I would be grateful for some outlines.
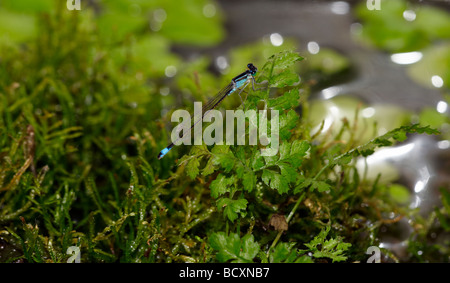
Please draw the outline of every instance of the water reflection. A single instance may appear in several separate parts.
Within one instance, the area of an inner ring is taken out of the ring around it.
[[[405,10],[403,13],[403,18],[408,21],[410,21],[410,22],[415,20],[416,19],[416,15],[415,11],[411,10]]]
[[[320,50],[320,47],[318,43],[314,41],[310,41],[312,42],[308,42],[307,47],[308,52],[312,54],[318,54]]]
[[[165,10],[161,8],[154,11],[153,12],[153,16],[149,24],[152,31],[156,31],[155,32],[160,30],[162,26],[162,24],[167,18],[167,14]]]
[[[330,8],[332,13],[339,15],[344,15],[349,13],[350,7],[349,3],[342,1],[338,1],[331,3],[331,4]]]
[[[280,46],[282,45],[284,40],[282,36],[278,33],[272,33],[270,36],[270,41],[273,46]]]
[[[360,162],[363,160],[358,160],[358,165],[366,163],[368,167],[376,166],[378,163],[391,160],[397,160],[402,159],[410,155],[413,150],[415,146],[415,142],[412,142],[407,144],[393,147],[382,148],[377,151],[373,154],[365,158],[365,162]]]
[[[440,149],[449,149],[450,147],[450,141],[446,140],[441,141],[437,142],[437,147]]]
[[[414,187],[414,192],[417,193],[418,193],[425,189],[431,176],[427,165],[424,165],[424,166],[418,169],[418,179]]]
[[[431,82],[433,86],[437,88],[441,88],[443,86],[443,82],[444,83],[442,78],[438,75],[433,75],[431,78]]]
[[[432,152],[438,150],[445,150],[449,148],[449,142],[445,141],[435,142],[433,138],[426,136],[416,136],[409,142],[396,146],[381,148],[371,155],[366,158],[358,158],[356,165],[357,170],[362,174],[366,171],[371,172],[367,178],[374,181],[378,174],[392,176],[404,176],[409,178],[403,178],[407,186],[411,188],[411,192],[416,198],[413,198],[411,205],[415,208],[421,202],[417,198],[426,198],[426,190],[429,185],[431,180],[436,174],[433,168]],[[393,177],[385,181],[392,182],[398,181],[397,177]],[[394,175],[392,170],[399,171]]]
[[[206,4],[203,8],[203,15],[208,18],[211,18],[215,16],[216,14],[216,6],[214,4],[208,3],[210,4]]]
[[[229,64],[227,58],[224,56],[218,56],[215,61],[216,65],[217,66],[221,73],[223,73],[229,68]]]
[[[374,116],[376,112],[375,108],[373,107],[368,107],[364,108],[361,112],[361,115],[365,118],[370,118]]]
[[[326,100],[330,99],[334,97],[340,93],[341,93],[342,89],[341,87],[337,86],[333,86],[322,90],[320,93],[320,98]]]
[[[312,134],[327,135],[333,136],[339,133],[345,121],[354,126],[352,135],[357,138],[358,143],[362,144],[367,142],[376,135],[382,135],[391,130],[402,125],[411,118],[408,112],[398,107],[386,104],[366,104],[365,102],[355,98],[350,95],[345,95],[341,93],[341,87],[335,86],[323,90],[320,94],[322,100],[313,100],[310,105],[310,111],[309,119],[314,126],[311,132]],[[341,138],[344,139],[349,138],[349,132],[343,132]]]
[[[177,72],[177,68],[174,66],[170,65],[165,68],[165,75],[168,77],[173,77],[175,76]]]
[[[439,182],[439,162],[438,157],[447,154],[450,148],[450,140],[437,141],[433,137],[427,136],[419,135],[410,138],[408,142],[400,145],[387,148],[382,148],[378,150],[372,155],[366,158],[361,158],[357,160],[356,166],[362,177],[365,171],[367,174],[366,178],[373,180],[380,174],[384,175],[383,182],[392,183],[398,182],[403,184],[410,189],[410,198],[409,207],[413,209],[419,209],[419,214],[426,217],[432,212],[435,207],[440,205],[439,196],[436,187],[436,183]],[[406,250],[408,246],[409,236],[413,230],[411,225],[415,222],[407,217],[403,217],[400,221],[388,224],[383,224],[380,228],[380,246],[390,250],[401,260],[408,256]]]
[[[391,61],[397,64],[406,65],[415,63],[421,60],[423,56],[424,55],[420,52],[414,51],[416,52],[409,52],[392,54],[391,57]]]
[[[447,111],[448,107],[448,106],[447,102],[443,101],[439,101],[437,104],[436,109],[439,113],[445,113]]]

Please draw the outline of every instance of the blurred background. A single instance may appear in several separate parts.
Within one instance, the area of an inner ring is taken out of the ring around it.
[[[60,139],[76,138],[80,131],[76,127],[83,118],[83,132],[93,138],[93,143],[83,143],[77,148],[62,146],[52,139],[46,141],[48,148],[36,154],[44,157],[38,165],[82,162],[95,164],[96,157],[93,151],[103,151],[110,161],[100,167],[106,172],[115,168],[114,157],[124,157],[124,151],[117,149],[134,147],[135,139],[128,137],[133,130],[148,138],[153,156],[168,143],[170,135],[170,111],[212,95],[251,62],[260,67],[270,55],[283,50],[295,50],[306,59],[297,65],[301,83],[310,86],[311,122],[318,125],[324,120],[323,133],[339,123],[343,117],[353,120],[355,108],[360,107],[359,118],[369,121],[368,125],[376,124],[377,128],[363,129],[362,135],[374,133],[381,134],[401,125],[417,121],[441,130],[440,136],[413,136],[403,144],[379,151],[366,161],[370,169],[369,177],[375,178],[381,172],[385,182],[396,182],[411,207],[418,208],[424,217],[434,212],[434,207],[441,202],[439,189],[450,190],[450,0],[319,1],[281,0],[168,0],[81,0],[79,11],[74,1],[50,0],[1,0],[0,5],[0,95],[5,120],[14,121],[25,109],[43,118],[37,124],[55,119],[45,113],[62,113],[61,123],[68,131],[59,134]],[[406,257],[405,243],[412,231],[406,218],[381,230],[383,247],[391,249],[399,258]],[[73,160],[50,160],[61,150],[86,152]],[[152,169],[162,177],[168,177],[174,158],[165,161]],[[430,241],[448,241],[448,235],[442,239],[437,231]],[[52,80],[42,80],[49,75],[62,80],[62,85]],[[227,104],[238,105],[240,100],[233,97]],[[50,122],[48,132],[59,127]],[[102,84],[102,93],[95,89]],[[89,82],[90,88],[84,88],[85,82]],[[73,110],[74,104],[82,107]]]

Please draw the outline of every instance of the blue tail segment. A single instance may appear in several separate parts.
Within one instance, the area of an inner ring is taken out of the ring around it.
[[[172,148],[174,144],[173,143],[171,144],[167,147],[160,151],[160,153],[158,155],[158,159],[160,159],[164,157]]]

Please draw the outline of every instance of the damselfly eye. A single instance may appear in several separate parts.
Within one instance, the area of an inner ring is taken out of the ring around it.
[[[251,63],[250,62],[247,66],[250,71],[253,75],[257,72],[257,68]]]

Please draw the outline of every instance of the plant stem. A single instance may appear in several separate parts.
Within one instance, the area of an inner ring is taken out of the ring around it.
[[[291,220],[299,205],[303,200],[305,196],[305,195],[304,191],[299,197],[296,203],[293,208],[289,214],[286,218],[286,222],[289,223],[290,219]],[[272,249],[275,247],[283,232],[283,230],[280,230],[277,235],[267,252],[267,258],[269,258],[269,255]]]
[[[299,198],[293,208],[290,213],[286,219],[286,222],[289,223],[289,222],[292,218],[299,205],[303,200],[305,196],[305,195],[304,191],[299,197]]]

